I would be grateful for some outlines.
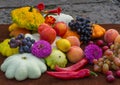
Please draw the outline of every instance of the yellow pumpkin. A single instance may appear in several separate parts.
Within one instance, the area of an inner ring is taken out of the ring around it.
[[[3,56],[7,56],[7,57],[12,55],[18,53],[18,48],[10,48],[9,44],[7,43],[11,40],[10,39],[6,39],[1,43],[0,44],[0,52]]]
[[[20,7],[22,8],[18,8],[11,11],[11,13],[12,21],[18,25],[19,27],[24,28],[31,30],[37,30],[38,26],[43,23],[44,23],[45,19],[44,18],[41,14],[36,8],[26,7]]]

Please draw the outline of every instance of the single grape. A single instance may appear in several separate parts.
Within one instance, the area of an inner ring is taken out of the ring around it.
[[[26,45],[27,46],[23,46],[23,50],[26,52],[28,52],[28,51],[30,48]]]
[[[106,79],[108,82],[112,82],[115,81],[115,77],[112,75],[108,75],[106,78]]]
[[[115,70],[119,70],[120,68],[119,66],[115,65],[115,63],[113,63],[112,62],[111,69]]]
[[[16,42],[17,46],[18,46],[22,45],[22,41],[20,40],[16,40]]]
[[[15,38],[11,38],[10,41],[10,43],[15,43],[16,42]]]
[[[19,49],[19,53],[24,53],[24,51],[23,46],[20,46]]]
[[[27,44],[27,46],[31,47],[32,46],[32,42],[28,41]]]
[[[106,72],[110,71],[109,70],[109,65],[106,63],[104,63],[102,67],[102,72],[106,74]]]
[[[85,22],[86,23],[90,23],[90,20],[86,19]]]
[[[120,59],[118,57],[114,57],[113,63],[114,61],[115,65],[120,66]]]
[[[98,63],[98,60],[97,59],[93,59],[93,63],[96,64]]]
[[[104,54],[104,55],[109,56],[113,56],[113,51],[112,51],[109,49],[105,51]]]
[[[94,71],[97,72],[101,72],[101,67],[96,64],[94,64]]]
[[[31,51],[31,49],[28,49],[27,52],[30,53]]]
[[[103,66],[103,62],[101,61],[97,63],[99,64],[98,65],[101,67]]]
[[[22,42],[23,45],[26,45],[27,44],[27,40],[25,39],[23,39]]]
[[[28,41],[31,41],[31,38],[29,37],[24,38]]]
[[[9,46],[10,44],[10,48],[17,48],[17,44],[15,43],[10,43]]]
[[[32,44],[36,41],[33,39],[31,39]]]
[[[24,38],[24,34],[22,33],[21,33],[15,38],[18,39],[23,39]]]

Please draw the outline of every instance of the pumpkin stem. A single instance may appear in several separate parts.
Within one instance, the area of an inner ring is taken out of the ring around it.
[[[26,60],[27,58],[26,57],[22,57],[22,59]]]
[[[29,10],[29,12],[32,12],[33,8],[33,6],[31,6]]]

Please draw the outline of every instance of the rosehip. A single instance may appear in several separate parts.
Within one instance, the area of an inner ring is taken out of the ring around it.
[[[99,40],[95,43],[99,46],[103,46],[104,44],[103,40]]]
[[[116,76],[120,78],[120,70],[117,70],[116,72]]]
[[[113,75],[113,72],[111,71],[107,71],[106,74],[106,76],[111,75]]]
[[[113,82],[115,79],[116,78],[112,75],[108,75],[106,78],[107,81],[109,82]]]
[[[107,46],[103,46],[102,49],[104,51],[108,50],[110,48]]]

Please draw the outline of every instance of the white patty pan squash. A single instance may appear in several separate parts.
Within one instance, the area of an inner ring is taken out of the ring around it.
[[[26,78],[35,79],[40,77],[42,73],[46,71],[47,70],[47,66],[45,64],[43,59],[38,58],[33,55],[29,53],[24,53],[22,54],[15,54],[10,57],[9,57],[5,60],[1,66],[1,70],[6,73],[5,74],[5,75],[8,79],[12,79],[14,78],[19,81],[25,80]]]

